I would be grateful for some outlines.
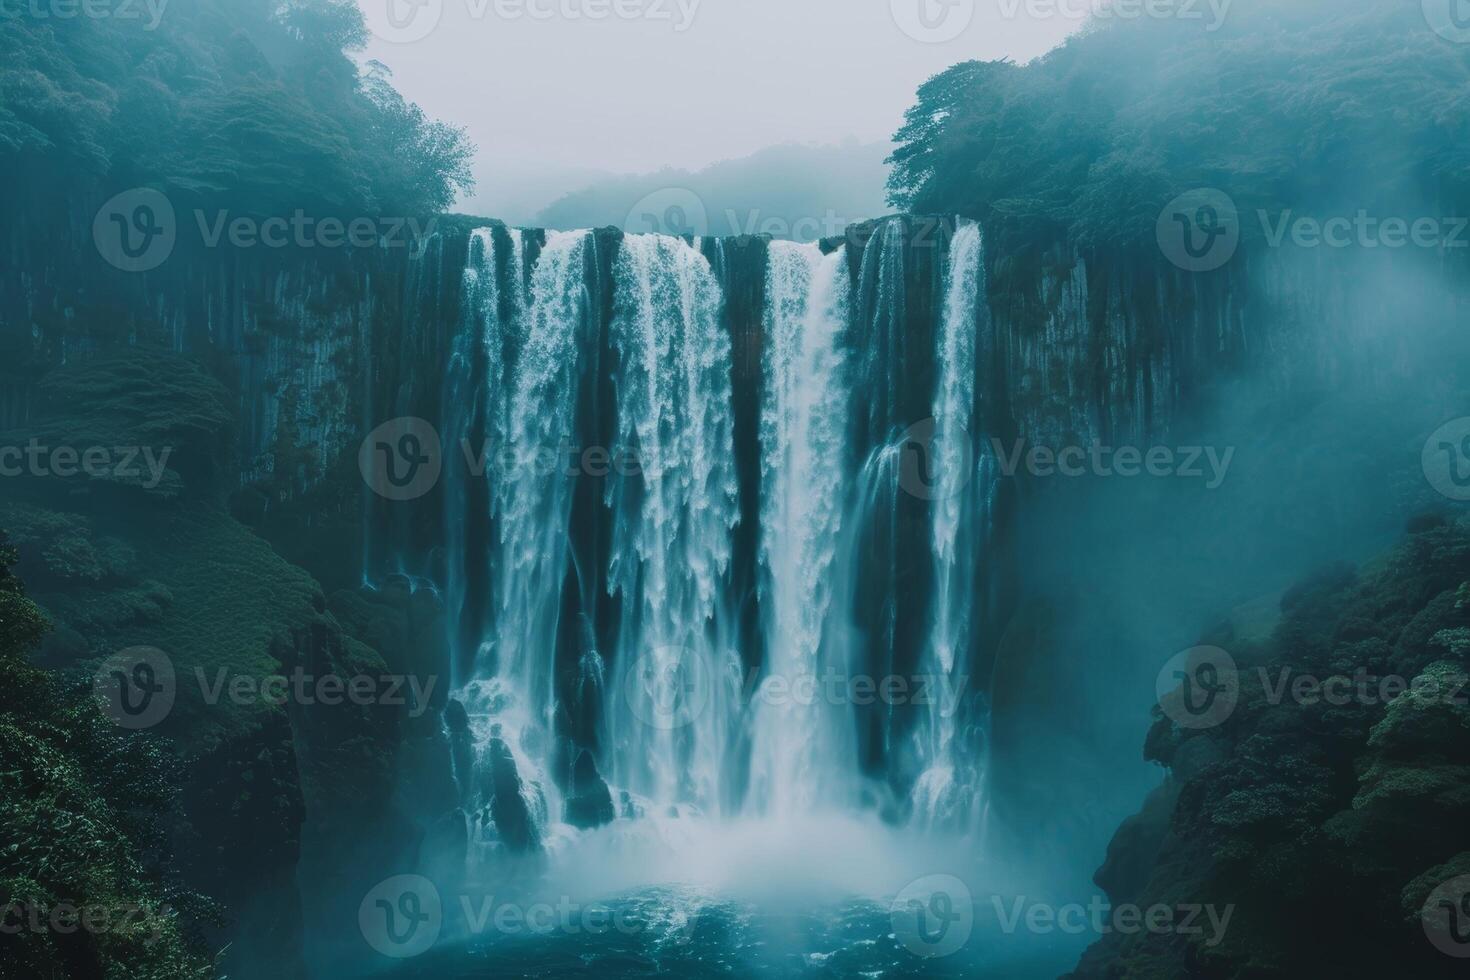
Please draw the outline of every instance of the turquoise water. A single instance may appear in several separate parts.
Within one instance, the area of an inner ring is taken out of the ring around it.
[[[852,901],[829,909],[776,913],[728,903],[705,907],[690,924],[672,914],[669,897],[647,895],[611,903],[634,929],[597,935],[569,934],[560,929],[541,935],[491,933],[456,948],[440,948],[384,973],[393,980],[468,980],[472,978],[553,977],[768,977],[877,978],[900,977],[1054,977],[1074,966],[1078,950],[1076,943],[1045,943],[1037,937],[1006,935],[980,921],[961,951],[931,959],[913,954],[895,933],[889,909],[869,901]]]

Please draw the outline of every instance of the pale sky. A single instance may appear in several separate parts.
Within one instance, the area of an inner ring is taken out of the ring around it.
[[[695,169],[782,142],[835,143],[852,138],[867,142],[892,137],[920,82],[956,62],[973,58],[1029,60],[1059,43],[1081,25],[1080,14],[1025,0],[359,0],[375,36],[364,54],[392,68],[397,88],[431,115],[465,127],[480,150],[475,171],[481,187],[461,209],[487,214],[510,195],[549,199],[584,185],[590,172],[645,173],[667,167]]]

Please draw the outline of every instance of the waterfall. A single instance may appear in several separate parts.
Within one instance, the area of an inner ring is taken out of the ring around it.
[[[493,772],[477,781],[512,785],[517,777],[539,839],[561,808],[558,787],[548,776],[555,729],[555,653],[569,560],[571,477],[556,455],[574,436],[576,392],[588,316],[587,263],[591,237],[585,232],[550,233],[534,268],[522,323],[514,325],[520,345],[513,370],[504,369],[505,332],[494,331],[495,341],[485,340],[503,387],[489,392],[485,471],[492,483],[489,497],[499,528],[488,559],[493,570],[494,620],[477,654],[475,676],[461,691],[482,764]]]
[[[961,692],[975,681],[965,674],[971,667],[976,624],[973,617],[979,602],[977,576],[990,531],[989,524],[998,473],[995,457],[983,446],[983,420],[978,417],[976,395],[977,332],[988,327],[988,316],[983,320],[983,241],[978,224],[961,224],[951,244],[938,346],[939,373],[928,452],[934,476],[931,543],[934,568],[931,629],[920,673],[935,679],[936,691]],[[962,826],[977,821],[983,803],[984,747],[958,743],[957,726],[961,706],[946,697],[934,697],[915,729],[916,754],[923,770],[912,790],[913,821],[928,826]]]
[[[524,312],[524,233],[508,228],[503,290],[494,229],[484,228],[471,232],[463,279],[462,322],[451,352],[443,393],[444,504],[446,573],[444,593],[447,612],[456,627],[451,636],[451,663],[458,681],[461,665],[472,664],[486,627],[491,588],[494,505],[484,481],[494,478],[486,448],[504,446],[508,440],[511,353]]]
[[[846,679],[846,664],[823,638],[832,604],[832,576],[846,496],[850,391],[845,352],[849,285],[845,248],[825,257],[816,246],[776,242],[769,247],[765,324],[764,401],[761,418],[761,607],[765,614],[767,692],[755,699],[752,716],[751,802],[757,810],[775,814],[799,813],[844,802],[835,788],[853,771],[856,754],[850,718],[830,693],[831,678]]]
[[[815,244],[707,241],[575,231],[536,239],[499,227],[472,232],[462,276],[460,309],[443,372],[445,592],[455,646],[455,762],[478,853],[534,850],[613,817],[703,814],[791,819],[872,808],[934,830],[974,825],[984,807],[983,685],[966,676],[977,662],[985,561],[997,467],[979,446],[983,338],[989,341],[980,228],[964,224],[948,239],[949,252],[919,250],[903,218],[876,225],[869,242],[825,252]],[[854,698],[853,681],[894,678],[974,695],[909,703]]]
[[[738,493],[733,462],[730,339],[721,327],[722,292],[704,255],[680,238],[649,235],[625,237],[615,263],[615,310],[610,333],[616,361],[618,451],[636,457],[639,472],[611,482],[607,502],[614,515],[607,591],[619,599],[620,623],[608,717],[614,782],[657,803],[684,802],[714,809],[720,805],[736,713],[739,671],[728,585],[733,529],[738,518]]]

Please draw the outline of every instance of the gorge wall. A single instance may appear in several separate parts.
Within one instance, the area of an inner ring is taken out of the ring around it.
[[[374,742],[372,769],[281,807],[289,869],[298,828],[307,828],[304,886],[361,895],[342,867],[362,840],[392,840],[397,853],[446,846],[486,855],[539,850],[559,828],[672,807],[726,815],[869,808],[890,821],[983,833],[989,814],[1009,824],[1029,813],[1027,730],[1066,711],[1038,696],[1041,676],[1068,654],[1015,639],[1031,591],[1029,515],[1056,493],[1042,478],[1002,472],[1000,452],[1017,444],[1145,446],[1195,428],[1239,377],[1281,397],[1403,374],[1419,346],[1414,336],[1381,330],[1403,298],[1367,276],[1346,287],[1334,259],[1311,253],[1247,251],[1218,273],[1191,276],[1149,253],[1085,254],[1057,241],[999,255],[979,227],[947,218],[890,217],[811,247],[756,238],[681,240],[614,231],[548,232],[442,217],[429,238],[378,249],[208,248],[184,235],[162,266],[132,275],[108,267],[90,247],[92,208],[28,201],[9,225],[0,280],[0,333],[6,355],[0,429],[19,440],[55,422],[47,378],[119,346],[193,358],[221,383],[236,424],[210,464],[218,480],[194,487],[322,584],[281,627],[276,659],[344,663],[359,643],[396,671],[443,675],[424,718],[364,717],[355,731]],[[779,702],[750,696],[751,679],[821,675],[927,678],[956,692],[954,704]],[[270,777],[287,784],[318,771],[342,728],[300,717],[271,717],[235,736],[241,753],[263,732],[285,753]],[[409,499],[393,499],[395,474],[433,437],[438,477]],[[1420,313],[1453,324],[1454,300],[1433,294]],[[419,420],[367,442],[363,439],[394,419]],[[274,867],[271,889],[293,890]]]

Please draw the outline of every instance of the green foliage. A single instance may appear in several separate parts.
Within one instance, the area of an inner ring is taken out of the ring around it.
[[[1136,825],[1169,823],[1145,888],[1123,899],[1145,905],[1183,893],[1193,901],[1230,902],[1238,911],[1224,942],[1212,949],[1163,937],[1109,937],[1088,952],[1076,977],[1192,975],[1192,966],[1211,976],[1378,975],[1446,976],[1455,965],[1425,942],[1416,922],[1400,925],[1411,902],[1448,878],[1442,872],[1463,848],[1463,828],[1470,819],[1470,708],[1466,707],[1470,607],[1462,601],[1470,557],[1470,522],[1427,524],[1382,559],[1362,569],[1333,565],[1282,594],[1280,623],[1268,639],[1231,650],[1240,667],[1238,704],[1217,728],[1184,731],[1160,713],[1147,742],[1150,756],[1173,767],[1178,796],[1157,795],[1148,801],[1152,810],[1120,831],[1118,846],[1141,850]],[[1324,698],[1268,697],[1270,685],[1288,693],[1291,678],[1354,677],[1360,667],[1372,680],[1336,704]],[[1313,939],[1326,925],[1361,940],[1347,949],[1325,948]],[[1386,688],[1377,682],[1393,677],[1407,688]]]
[[[394,92],[381,65],[361,73],[347,53],[367,41],[361,13],[351,0],[172,0],[153,25],[146,17],[49,19],[23,16],[0,18],[0,163],[40,177],[64,176],[70,184],[130,186],[147,182],[257,216],[289,214],[296,208],[323,215],[415,215],[441,210],[473,183],[468,169],[473,150],[461,131],[430,120]]]
[[[192,360],[166,352],[128,347],[77,360],[52,372],[38,384],[34,418],[25,429],[0,435],[0,444],[24,448],[33,442],[48,450],[69,446],[80,455],[93,448],[107,449],[114,464],[92,479],[143,489],[156,496],[171,497],[188,491],[198,495],[212,491],[228,459],[233,420],[227,391]],[[54,545],[60,552],[85,550],[89,530],[82,525],[73,536]],[[165,467],[156,485],[155,465]]]
[[[25,660],[47,623],[8,570],[15,556],[0,536],[0,672],[8,681],[0,691],[0,743],[7,749],[0,770],[0,909],[19,904],[36,911],[44,928],[26,927],[0,935],[0,976],[93,975],[158,980],[214,977],[209,961],[191,940],[181,916],[214,918],[210,903],[163,880],[140,856],[161,854],[165,842],[159,819],[173,804],[177,765],[162,747],[138,734],[122,732],[101,715],[86,689],[66,690]],[[62,932],[45,925],[58,905],[93,910],[95,923],[107,916],[107,928]]]
[[[1242,214],[1328,206],[1350,215],[1363,207],[1448,206],[1470,199],[1470,49],[1444,41],[1426,27],[1419,5],[1386,0],[1237,0],[1217,31],[1198,20],[1179,18],[1118,19],[1079,34],[1054,51],[1022,67],[1006,61],[960,64],[925,83],[896,138],[889,197],[896,206],[917,211],[969,214],[1033,244],[1040,232],[1064,233],[1083,246],[1119,246],[1151,240],[1160,209],[1177,194],[1208,186],[1231,194]],[[1259,235],[1260,223],[1246,220],[1245,231]]]

